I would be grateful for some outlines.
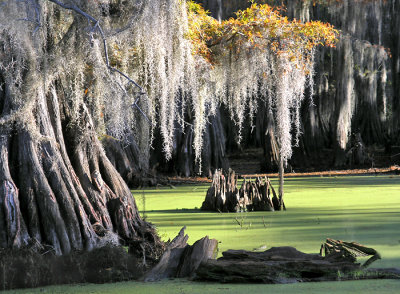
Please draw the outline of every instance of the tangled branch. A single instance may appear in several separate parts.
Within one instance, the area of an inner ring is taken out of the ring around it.
[[[136,88],[138,89],[138,93],[134,103],[133,102],[132,107],[136,107],[148,122],[150,122],[150,120],[143,110],[140,108],[139,104],[140,98],[146,94],[143,88],[125,73],[114,67],[110,65],[107,43],[107,39],[99,20],[84,11],[74,4],[67,4],[63,2],[56,0],[47,0],[67,10],[70,10],[86,18],[89,24],[92,25],[91,33],[98,33],[102,40],[103,45],[105,62],[108,69],[111,73],[116,73],[123,77],[123,78],[127,80],[128,84],[132,84]],[[26,8],[26,17],[18,20],[30,22],[36,25],[33,34],[36,33],[41,26],[41,7],[37,0],[16,0],[17,3],[24,3]],[[119,84],[119,85],[123,90],[126,95],[128,95],[126,88]],[[7,5],[7,2],[0,2],[0,8]]]
[[[26,7],[26,18],[19,19],[19,20],[31,22],[35,24],[35,28],[33,32],[34,35],[39,29],[41,25],[40,8],[40,6],[37,0],[17,0],[17,4],[19,2],[25,3]]]
[[[127,75],[121,71],[114,67],[110,65],[107,44],[107,39],[103,30],[100,24],[100,21],[95,18],[82,10],[75,5],[71,4],[67,4],[57,0],[47,0],[65,9],[73,11],[78,14],[86,18],[88,22],[93,24],[92,33],[98,32],[102,39],[104,51],[106,65],[109,70],[113,73],[117,73],[123,77],[131,84],[139,90],[138,96],[132,106],[137,108],[139,111],[145,118],[149,123],[150,121],[148,117],[140,107],[138,104],[140,100],[141,96],[146,95],[142,87]],[[127,93],[127,92],[124,88],[124,92]],[[35,1],[33,0],[26,0],[29,1]]]

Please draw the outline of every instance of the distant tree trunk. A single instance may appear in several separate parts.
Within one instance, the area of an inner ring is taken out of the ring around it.
[[[272,115],[268,115],[266,121],[267,119],[267,131],[266,131],[264,136],[265,144],[263,145],[264,149],[264,153],[266,157],[265,159],[267,170],[275,170],[276,172],[276,167],[279,162],[279,148],[275,132],[275,126],[274,121],[272,117]]]
[[[284,195],[284,162],[282,156],[280,156],[279,159],[279,196],[280,206],[280,210],[284,209],[283,199]]]
[[[159,148],[154,148],[152,154],[152,165],[156,166],[162,172],[176,173],[180,175],[188,177],[198,174],[200,170],[199,165],[195,160],[194,139],[193,124],[194,118],[188,109],[187,122],[184,132],[176,131],[174,138],[174,148],[171,161],[166,162],[163,154],[158,151],[162,149],[161,143],[162,141],[157,138],[162,136],[158,134],[155,144]],[[229,161],[226,154],[227,139],[223,126],[224,115],[219,108],[214,115],[209,117],[209,123],[206,127],[203,134],[203,147],[201,157],[201,175],[211,177],[212,171],[218,168],[225,170],[229,169]]]

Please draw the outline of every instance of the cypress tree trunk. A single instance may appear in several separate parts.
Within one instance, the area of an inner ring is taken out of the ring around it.
[[[16,20],[21,7],[12,3],[1,10],[0,43],[0,227],[0,248],[17,248],[39,243],[51,246],[57,254],[65,254],[75,250],[89,250],[109,243],[118,244],[151,244],[145,250],[153,250],[159,239],[151,226],[141,219],[134,199],[129,188],[108,159],[99,140],[94,119],[99,119],[95,115],[95,108],[87,95],[89,84],[96,82],[90,71],[96,66],[96,61],[88,61],[88,50],[91,46],[82,31],[82,24],[87,21],[82,17],[62,14],[62,10],[45,1],[40,8],[47,13],[41,21],[47,27],[32,35],[32,28],[25,23],[19,26]],[[60,14],[67,25],[54,21]]]

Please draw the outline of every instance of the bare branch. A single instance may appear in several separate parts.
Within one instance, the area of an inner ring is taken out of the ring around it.
[[[26,14],[26,18],[17,19],[17,21],[26,21],[35,24],[35,28],[33,32],[34,35],[39,29],[41,25],[41,8],[37,0],[16,0],[17,3],[25,3]],[[8,3],[7,2],[0,3],[0,7],[4,6]]]
[[[116,68],[110,65],[107,44],[107,40],[103,30],[100,24],[100,21],[95,18],[82,10],[75,5],[71,4],[67,4],[57,0],[47,0],[65,9],[74,11],[76,13],[86,18],[88,22],[93,24],[92,32],[98,32],[102,39],[104,51],[105,60],[107,68],[113,73],[117,73],[126,79],[129,83],[134,85],[139,91],[137,98],[132,107],[136,107],[140,112],[144,116],[149,123],[151,121],[148,117],[139,106],[138,103],[142,95],[146,95],[142,87],[127,75]],[[25,0],[28,1],[36,1],[34,0]],[[125,91],[126,95],[127,93],[126,89]]]
[[[83,16],[96,24],[98,22],[95,18],[83,11],[78,7],[76,5],[66,4],[60,1],[56,0],[47,0],[51,2],[52,2],[65,9],[74,11],[75,12]]]
[[[132,15],[126,25],[116,30],[112,33],[109,35],[114,36],[115,36],[126,31],[126,30],[130,29],[136,19],[141,15],[144,8],[144,4],[146,0],[141,0],[143,1],[139,1],[136,5],[135,3],[134,6],[137,10],[137,12],[132,14]]]

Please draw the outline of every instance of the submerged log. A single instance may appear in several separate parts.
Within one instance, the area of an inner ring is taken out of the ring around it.
[[[202,205],[201,209],[204,210],[226,212],[257,211],[270,211],[279,210],[285,204],[277,196],[275,191],[268,177],[262,178],[258,177],[255,182],[246,179],[243,181],[240,190],[237,186],[238,178],[233,170],[230,169],[225,175],[222,170],[216,170],[213,176],[213,180],[210,188],[208,189],[205,200]]]
[[[356,264],[351,261],[339,261],[323,257],[317,254],[307,254],[299,251],[292,247],[275,247],[263,252],[252,252],[241,250],[230,250],[223,252],[223,256],[217,260],[211,260],[201,266],[197,272],[197,279],[203,280],[225,282],[252,282],[278,284],[285,283],[327,280],[336,280],[338,272],[349,272],[359,269],[359,264]]]
[[[386,278],[391,279],[400,279],[400,269],[366,269],[349,256],[341,254],[330,254],[323,256],[316,254],[307,254],[299,251],[292,247],[274,247],[264,252],[253,252],[241,250],[229,250],[222,253],[224,256],[216,260],[209,260],[201,265],[196,273],[196,280],[211,281],[226,283],[255,283],[282,284],[298,282],[308,282],[325,281],[344,280]],[[364,248],[370,248],[360,245]]]

